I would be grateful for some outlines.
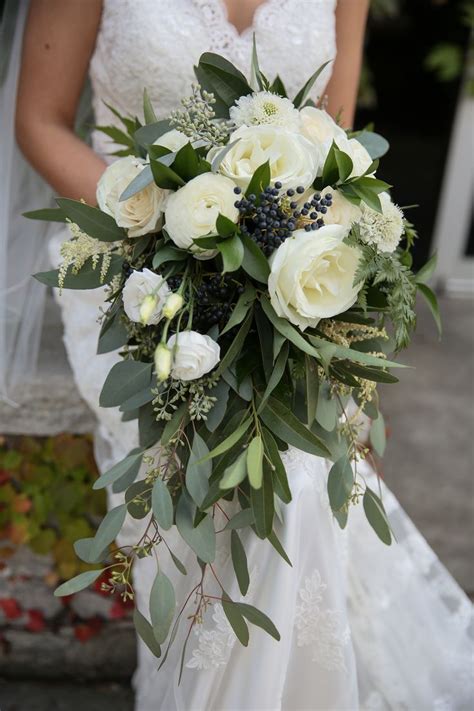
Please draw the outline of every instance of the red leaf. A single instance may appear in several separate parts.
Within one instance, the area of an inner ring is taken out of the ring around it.
[[[22,611],[20,606],[17,601],[13,598],[2,598],[0,601],[0,607],[3,611],[6,618],[9,619],[16,619],[22,616]]]
[[[31,609],[27,611],[28,617],[28,621],[25,626],[25,629],[31,632],[36,633],[40,632],[45,629],[46,623],[42,611],[35,609]]]

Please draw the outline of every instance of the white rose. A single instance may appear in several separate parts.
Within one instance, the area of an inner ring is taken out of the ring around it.
[[[167,345],[173,352],[173,359],[171,371],[171,376],[175,379],[187,381],[198,379],[210,371],[216,366],[220,359],[220,347],[212,338],[194,331],[184,331],[177,334],[173,334],[168,341]]]
[[[173,152],[176,152],[185,145],[191,141],[191,139],[183,133],[178,130],[172,129],[164,134],[154,141],[154,145],[159,145],[168,149]]]
[[[309,326],[314,328],[321,318],[327,318],[344,312],[355,303],[360,287],[354,287],[353,283],[359,260],[359,251],[342,242],[348,230],[338,225],[325,225],[316,232],[309,233],[303,230],[298,230],[279,247],[271,258],[271,270],[268,285],[272,306],[279,316],[285,318],[303,330]]]
[[[240,214],[235,206],[236,196],[234,192],[235,183],[221,175],[210,173],[204,173],[194,178],[176,192],[170,195],[167,203],[165,215],[166,229],[170,237],[178,247],[191,250],[199,257],[206,258],[214,256],[216,252],[212,250],[202,250],[194,244],[193,240],[199,237],[216,234],[216,221],[219,213],[236,223]]]
[[[321,191],[321,195],[325,195],[329,192],[332,196],[332,206],[327,208],[326,214],[322,215],[325,225],[336,224],[345,227],[347,231],[351,228],[353,224],[359,220],[361,212],[360,207],[352,203],[339,191],[328,186]]]
[[[125,312],[130,319],[135,322],[142,322],[143,316],[142,309],[142,305],[146,297],[153,296],[157,299],[153,310],[148,310],[146,322],[149,324],[157,324],[162,317],[162,311],[163,305],[170,293],[170,289],[163,277],[146,268],[141,271],[133,271],[126,281],[122,294]]]
[[[129,237],[136,237],[156,231],[159,227],[167,193],[153,183],[127,200],[120,202],[119,197],[136,176],[140,174],[144,167],[144,163],[135,157],[127,156],[116,161],[106,168],[98,183],[96,197],[100,209],[114,217],[118,225],[127,229]]]
[[[345,137],[343,138],[336,138],[336,143],[339,149],[348,155],[351,159],[353,163],[353,169],[349,177],[358,177],[364,175],[373,161],[365,147],[355,138],[349,139]]]
[[[256,169],[268,160],[270,164],[271,178],[272,182],[281,182],[283,190],[301,185],[306,188],[312,183],[317,174],[319,166],[318,153],[314,146],[303,136],[280,127],[260,125],[252,127],[243,126],[231,134],[229,142],[238,141],[226,154],[219,167],[219,171],[224,175],[230,178],[245,191]]]
[[[325,110],[320,109],[313,107],[305,107],[300,112],[300,117],[302,134],[317,147],[319,154],[321,166],[323,165],[333,141],[337,139],[346,139],[346,133]]]

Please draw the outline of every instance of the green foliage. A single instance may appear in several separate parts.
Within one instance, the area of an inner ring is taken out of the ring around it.
[[[4,541],[1,555],[6,556],[14,551],[17,545],[27,545],[38,554],[52,554],[56,573],[59,578],[67,578],[89,569],[89,565],[77,559],[72,543],[77,539],[93,535],[97,524],[106,509],[105,493],[92,490],[92,484],[98,479],[90,437],[65,435],[48,438],[16,437],[4,439],[0,449],[0,468],[2,472],[2,484],[0,488],[0,525],[1,537]]]

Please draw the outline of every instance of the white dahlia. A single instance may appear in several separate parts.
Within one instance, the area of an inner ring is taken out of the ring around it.
[[[230,108],[230,117],[235,126],[273,125],[282,127],[292,130],[298,130],[300,120],[298,111],[290,100],[279,96],[268,91],[263,91],[253,94],[244,96],[237,100],[235,105]]]
[[[383,192],[379,196],[382,208],[382,213],[375,211],[362,202],[361,205],[361,214],[359,220],[360,235],[362,240],[368,244],[374,245],[382,252],[393,252],[397,247],[404,231],[403,222],[403,213],[399,207],[392,202],[390,196],[387,192]]]

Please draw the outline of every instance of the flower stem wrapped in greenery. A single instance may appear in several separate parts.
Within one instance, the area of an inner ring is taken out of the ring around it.
[[[291,446],[333,462],[328,478],[329,501],[340,527],[345,527],[351,506],[361,501],[374,532],[388,545],[393,540],[383,503],[358,473],[357,463],[370,453],[358,436],[362,416],[372,420],[371,447],[381,456],[385,437],[383,419],[377,408],[376,384],[397,382],[390,369],[402,367],[388,356],[406,346],[415,323],[415,294],[420,290],[437,316],[435,297],[425,283],[434,268],[434,259],[415,276],[410,270],[410,254],[415,232],[388,194],[390,186],[374,176],[388,143],[370,130],[348,134],[308,97],[320,68],[291,102],[279,77],[270,84],[260,71],[255,50],[253,60],[254,89],[234,66],[217,54],[203,54],[195,71],[199,84],[170,119],[158,121],[145,91],[144,122],[117,115],[124,128],[101,127],[121,147],[98,185],[98,208],[68,199],[58,199],[58,209],[28,216],[71,222],[72,239],[64,245],[64,265],[60,270],[36,275],[44,284],[85,290],[107,284],[109,306],[104,316],[98,347],[100,353],[121,349],[122,358],[107,376],[100,398],[102,407],[119,407],[127,419],[138,418],[139,446],[98,480],[96,488],[111,486],[115,492],[125,491],[125,502],[107,514],[95,536],[75,545],[85,562],[107,562],[108,546],[119,533],[126,516],[149,519],[138,544],[120,549],[114,559],[61,585],[57,595],[73,593],[109,570],[111,587],[121,587],[125,597],[134,597],[130,571],[136,558],[168,548],[163,536],[174,525],[198,559],[202,575],[196,591],[194,622],[209,599],[205,590],[206,575],[215,575],[217,513],[227,512],[225,529],[232,531],[231,552],[240,591],[245,596],[249,585],[246,554],[237,529],[249,527],[290,562],[278,539],[275,512],[293,496],[280,453]],[[158,564],[150,602],[151,623],[137,610],[135,617],[138,632],[158,657],[164,643],[173,641],[178,620],[173,585]],[[278,638],[278,631],[262,611],[231,599],[222,587],[222,608],[241,643],[248,644],[248,621]],[[184,574],[184,565],[172,554],[176,566]]]

